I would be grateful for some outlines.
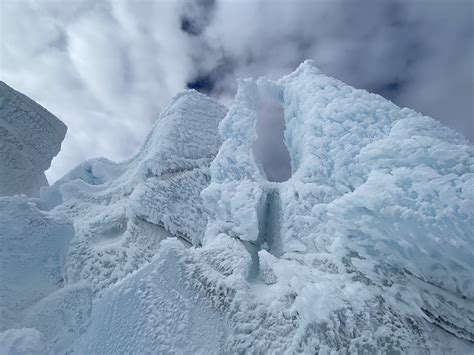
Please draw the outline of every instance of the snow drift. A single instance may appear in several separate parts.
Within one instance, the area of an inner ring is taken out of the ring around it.
[[[178,95],[160,116],[140,151],[131,160],[118,164],[102,158],[84,162],[49,188],[43,188],[39,199],[12,197],[0,199],[3,214],[1,270],[8,270],[9,277],[31,278],[34,272],[16,265],[10,256],[18,254],[53,272],[20,289],[11,282],[4,283],[0,297],[7,310],[17,293],[26,299],[0,332],[0,350],[43,349],[54,352],[101,353],[244,353],[332,353],[388,353],[473,352],[474,332],[474,149],[464,138],[430,118],[408,109],[401,109],[380,96],[359,90],[324,75],[307,61],[293,73],[275,82],[263,78],[240,80],[238,94],[228,110],[214,100],[191,90]],[[260,98],[266,95],[278,101],[285,111],[285,141],[292,160],[292,177],[284,183],[270,183],[252,153]],[[49,226],[37,236],[27,235],[25,219],[30,227]],[[39,248],[27,248],[28,243],[49,244],[47,259]]]

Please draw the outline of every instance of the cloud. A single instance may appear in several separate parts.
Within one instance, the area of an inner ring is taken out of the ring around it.
[[[15,2],[4,1],[1,5],[2,40],[1,57],[1,79],[34,99],[54,113],[69,126],[69,130],[61,152],[54,161],[48,173],[49,180],[54,180],[85,159],[99,155],[118,160],[128,158],[136,151],[162,108],[168,104],[172,96],[184,88],[192,70],[187,34],[179,30],[179,11],[173,2],[74,1],[66,7],[62,1],[21,1]]]
[[[58,116],[68,125],[69,130],[61,152],[47,174],[51,181],[88,157],[103,156],[117,160],[128,158],[137,150],[152,123],[174,94],[187,87],[195,88],[227,102],[233,97],[236,87],[235,77],[266,76],[275,79],[293,70],[303,59],[312,58],[323,71],[355,86],[379,93],[402,106],[408,106],[438,119],[473,140],[474,54],[473,5],[471,0],[421,0],[417,1],[403,0],[382,1],[372,0],[322,0],[318,1],[300,0],[190,0],[168,1],[76,0],[66,4],[58,0],[20,0],[0,2],[1,32],[0,76],[2,80],[36,100]],[[260,142],[257,154],[277,175],[285,176],[287,165],[281,149],[268,149],[270,144]],[[281,137],[282,124],[269,117],[278,117],[270,107],[260,126],[260,137]]]

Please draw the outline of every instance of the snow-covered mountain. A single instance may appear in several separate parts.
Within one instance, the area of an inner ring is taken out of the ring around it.
[[[324,75],[307,61],[293,73],[275,82],[263,78],[240,80],[238,94],[228,110],[218,102],[192,90],[178,94],[160,116],[137,156],[118,164],[102,158],[85,161],[50,187],[42,187],[40,197],[8,196],[0,198],[0,260],[2,279],[0,290],[0,348],[3,352],[142,353],[474,353],[474,149],[464,138],[434,120],[406,108],[401,109],[380,96],[359,90]],[[285,113],[285,141],[291,156],[292,176],[287,182],[270,183],[252,151],[260,98],[270,97],[281,103]],[[1,110],[0,122],[20,121],[24,130],[36,130],[14,109]],[[11,165],[2,158],[2,170],[7,175]],[[40,141],[41,134],[27,133]],[[5,194],[12,195],[20,191],[12,189]]]

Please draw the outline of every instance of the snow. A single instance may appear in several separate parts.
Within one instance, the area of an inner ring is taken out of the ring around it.
[[[188,284],[185,265],[182,261],[182,244],[174,238],[164,242],[158,256],[150,263],[129,277],[114,286],[95,304],[90,327],[74,350],[78,353],[135,353],[139,354],[150,353],[196,353],[219,354],[226,339],[226,325],[216,312]]]
[[[23,328],[19,329],[9,329],[4,332],[0,332],[0,352],[6,354],[44,354],[47,349],[41,338],[41,333],[37,330],[33,328]]]
[[[89,160],[72,170],[50,187],[42,189],[40,205],[45,208],[66,214],[74,224],[75,236],[71,243],[66,268],[69,280],[76,282],[83,280],[90,282],[94,294],[99,293],[151,260],[158,250],[160,241],[173,235],[178,236],[190,243],[199,243],[206,228],[207,215],[199,192],[210,183],[209,166],[221,143],[217,130],[219,122],[225,115],[226,109],[215,100],[193,90],[188,90],[176,96],[171,104],[163,111],[137,154],[128,161],[116,163],[103,158]]]
[[[474,149],[464,138],[432,119],[405,108],[400,108],[384,98],[349,86],[323,74],[307,60],[293,73],[275,82],[264,78],[239,80],[238,94],[228,110],[216,101],[194,91],[184,91],[163,111],[138,154],[119,164],[103,158],[89,160],[72,170],[52,186],[42,189],[39,200],[21,196],[0,198],[0,268],[7,276],[1,287],[2,318],[7,320],[0,329],[0,349],[9,352],[32,351],[90,353],[474,353]],[[284,109],[286,126],[284,137],[291,158],[292,176],[283,183],[269,182],[253,154],[260,99],[276,99]]]
[[[88,321],[92,304],[90,286],[83,284],[73,284],[64,286],[68,281],[65,274],[65,263],[69,243],[74,236],[74,229],[64,215],[39,210],[34,202],[24,196],[0,197],[0,266],[1,274],[0,299],[0,352],[5,354],[44,353],[52,350],[61,352],[70,348],[72,342]]]
[[[73,343],[87,328],[89,324],[92,310],[92,300],[90,287],[85,283],[77,283],[75,284],[67,285],[54,292],[27,309],[21,323],[24,326],[35,329],[41,332],[42,338],[49,351],[53,351],[57,353],[62,353],[70,351]]]
[[[21,319],[24,310],[42,298],[59,289],[64,282],[64,267],[68,245],[74,234],[73,226],[59,215],[41,211],[26,196],[14,196],[12,197],[0,197],[0,266],[1,274],[0,297],[0,312],[1,316],[0,331],[13,327]]]
[[[462,137],[435,121],[408,109],[401,109],[379,96],[351,88],[341,82],[323,75],[306,62],[294,73],[282,79],[276,84],[281,92],[287,123],[286,140],[295,165],[292,178],[281,190],[282,205],[292,206],[282,212],[282,246],[292,246],[285,239],[299,241],[308,254],[328,253],[334,264],[344,264],[346,272],[353,275],[362,274],[367,282],[384,288],[384,294],[394,292],[393,309],[400,308],[400,303],[406,302],[411,306],[399,313],[405,317],[416,317],[421,314],[439,326],[466,339],[473,339],[473,309],[474,239],[474,199],[463,187],[473,183],[474,161],[474,149]],[[439,309],[426,312],[426,307],[435,298]],[[457,304],[447,312],[441,309]],[[294,225],[299,222],[301,228],[295,230]],[[454,331],[449,324],[461,328]],[[286,249],[288,253],[301,250]]]
[[[0,196],[6,196],[24,193],[29,196],[37,197],[41,186],[47,186],[48,182],[44,173],[50,166],[51,161],[58,153],[66,133],[67,127],[51,113],[27,97],[0,81],[0,163],[2,167],[0,171]]]
[[[445,346],[444,338],[456,339],[459,346],[467,346],[462,339],[473,341],[474,311],[472,288],[474,269],[474,209],[470,186],[474,167],[474,150],[462,137],[435,121],[408,109],[401,109],[382,97],[352,88],[337,80],[324,75],[309,62],[305,62],[293,73],[274,83],[265,79],[240,81],[238,94],[219,130],[225,140],[211,167],[211,185],[202,193],[211,211],[205,242],[222,233],[254,246],[249,251],[264,283],[270,285],[273,302],[294,297],[295,318],[293,341],[285,345],[285,350],[314,352],[336,350],[341,351],[374,352],[377,348],[387,352],[430,351]],[[248,147],[256,137],[249,129],[254,129],[259,99],[263,94],[278,100],[284,108],[286,125],[285,140],[292,160],[292,177],[286,182],[275,184],[265,182]],[[249,290],[255,287],[261,295],[266,289],[248,277]],[[440,335],[431,324],[457,336]],[[241,186],[247,186],[247,193],[240,193]],[[255,298],[247,294],[241,302]]]
[[[265,200],[262,184],[264,177],[263,169],[256,163],[253,154],[252,146],[256,138],[256,124],[258,101],[258,89],[254,80],[249,79],[244,81],[239,81],[239,88],[236,98],[224,120],[219,124],[219,131],[224,140],[218,154],[211,165],[211,173],[212,185],[205,189],[201,194],[210,212],[210,217],[207,234],[216,234],[223,232],[242,240],[255,241],[259,238],[259,225]]]

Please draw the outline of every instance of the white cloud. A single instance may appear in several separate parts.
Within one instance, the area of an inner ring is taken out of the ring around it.
[[[179,30],[179,15],[177,6],[173,2],[71,1],[72,7],[62,1],[19,1],[1,2],[2,38],[1,79],[45,106],[67,124],[69,129],[60,154],[53,162],[52,168],[48,172],[48,178],[54,180],[85,159],[100,155],[119,160],[127,158],[133,154],[141,143],[152,122],[174,94],[183,89],[193,70],[188,52],[188,37]]]

